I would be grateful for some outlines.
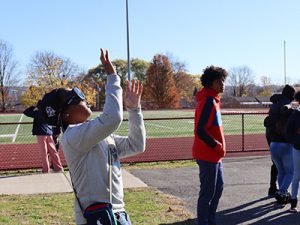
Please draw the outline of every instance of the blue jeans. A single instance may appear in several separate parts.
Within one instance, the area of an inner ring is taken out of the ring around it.
[[[197,160],[197,164],[199,165],[200,189],[197,209],[198,225],[216,225],[216,212],[219,201],[223,191],[224,184],[223,173],[223,169],[222,162],[218,163],[213,163],[200,160]]]
[[[278,181],[279,189],[280,193],[284,194],[288,192],[287,191],[291,183],[293,176],[293,154],[292,150],[293,148],[291,144],[278,142],[271,142],[270,147],[270,149],[271,157],[275,164],[278,171]]]
[[[292,199],[297,199],[298,195],[299,184],[300,180],[300,150],[294,149],[293,150],[293,155],[294,171],[292,183],[292,189],[291,193]]]
[[[131,223],[129,215],[125,212],[119,212],[115,213],[115,214],[117,222],[118,225],[132,225],[132,223]]]

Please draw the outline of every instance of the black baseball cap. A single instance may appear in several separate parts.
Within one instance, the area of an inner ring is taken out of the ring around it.
[[[41,115],[45,120],[47,124],[54,126],[61,126],[61,121],[60,116],[61,112],[65,109],[70,105],[74,104],[78,104],[80,101],[84,101],[85,100],[85,96],[84,95],[80,89],[76,87],[75,87],[71,90],[70,90],[62,88],[55,89],[50,92],[45,94],[41,101],[39,101],[38,108]]]

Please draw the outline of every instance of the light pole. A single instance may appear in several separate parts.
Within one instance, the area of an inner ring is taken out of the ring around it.
[[[286,42],[284,39],[284,83],[286,86]]]
[[[126,17],[127,33],[127,61],[128,77],[129,82],[131,79],[131,72],[130,57],[129,39],[129,26],[128,11],[128,0],[126,0]]]

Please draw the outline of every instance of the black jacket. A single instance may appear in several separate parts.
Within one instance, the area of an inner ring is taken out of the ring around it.
[[[291,102],[292,101],[285,96],[281,94],[273,94],[275,95],[271,96],[270,101],[273,103],[270,108],[268,117],[265,119],[264,124],[266,128],[266,135],[268,143],[273,142],[288,142],[285,136],[285,129],[287,121],[290,115],[291,114],[289,110],[284,110],[284,105],[290,104]]]
[[[33,123],[32,134],[35,135],[49,135],[49,136],[53,134],[52,128],[50,125],[46,124],[42,117],[40,115],[36,107],[34,106],[32,106],[28,108],[23,112],[26,116],[34,118],[33,119]]]
[[[288,120],[286,127],[286,131],[285,132],[287,140],[293,145],[295,149],[300,150],[300,108],[293,110],[292,114],[291,115]]]

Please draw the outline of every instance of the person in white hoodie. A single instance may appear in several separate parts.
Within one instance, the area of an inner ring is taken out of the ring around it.
[[[101,48],[101,55],[100,59],[107,74],[105,106],[102,113],[94,119],[88,120],[92,112],[87,104],[83,93],[76,87],[71,90],[67,89],[56,89],[45,95],[42,101],[41,113],[50,123],[62,126],[64,132],[61,138],[61,145],[68,165],[75,194],[74,210],[75,212],[76,224],[93,224],[88,221],[87,213],[91,212],[97,214],[97,212],[108,205],[112,209],[117,225],[131,225],[129,217],[125,211],[123,197],[123,184],[119,159],[141,153],[145,150],[146,135],[141,108],[140,101],[143,87],[139,81],[133,80],[131,82],[127,81],[124,101],[126,105],[128,113],[128,136],[120,136],[113,134],[119,127],[123,119],[122,90],[120,83],[120,79],[109,59],[108,52],[104,53]],[[100,217],[95,224],[106,224]]]

